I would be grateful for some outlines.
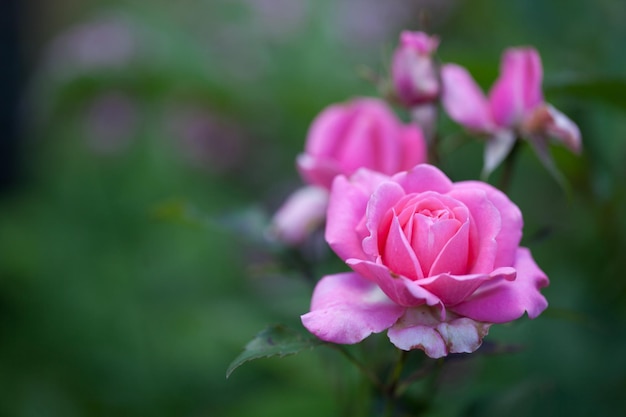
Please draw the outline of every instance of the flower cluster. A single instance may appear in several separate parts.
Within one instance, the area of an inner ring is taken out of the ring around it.
[[[275,216],[272,226],[273,235],[287,244],[301,244],[313,230],[325,223],[325,241],[352,271],[324,276],[315,287],[309,312],[302,316],[302,324],[321,340],[341,344],[358,343],[371,334],[386,331],[391,343],[402,350],[420,349],[434,359],[453,353],[469,353],[477,350],[492,324],[509,322],[527,313],[530,318],[536,318],[548,305],[539,290],[548,285],[548,279],[534,261],[529,249],[520,246],[523,222],[520,210],[502,191],[482,181],[452,182],[440,169],[428,163],[428,148],[437,144],[428,138],[434,135],[435,118],[440,104],[449,117],[485,142],[484,175],[488,175],[505,160],[517,142],[527,142],[548,162],[547,139],[555,139],[574,152],[581,152],[581,136],[576,124],[544,100],[541,88],[542,68],[538,52],[531,48],[511,48],[503,54],[500,75],[486,98],[467,70],[457,64],[441,64],[434,58],[440,41],[422,32],[403,32],[391,66],[394,102],[403,105],[412,117],[412,122],[402,122],[386,102],[377,98],[358,98],[326,108],[313,122],[309,130],[304,153],[297,157],[297,168],[307,185],[293,194]]]

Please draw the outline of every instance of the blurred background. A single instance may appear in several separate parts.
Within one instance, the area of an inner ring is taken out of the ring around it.
[[[341,416],[337,398],[351,395],[328,381],[343,372],[339,360],[323,348],[287,358],[252,361],[225,379],[226,368],[258,330],[278,321],[299,327],[299,315],[307,311],[312,287],[286,260],[318,256],[324,245],[316,241],[296,254],[277,250],[261,240],[267,218],[300,183],[294,164],[311,120],[327,104],[377,92],[364,73],[385,74],[401,29],[422,29],[440,36],[439,59],[466,66],[485,89],[497,78],[500,53],[508,46],[534,45],[543,56],[546,98],[581,126],[584,152],[579,158],[556,146],[552,151],[557,164],[572,185],[572,195],[566,195],[528,149],[523,152],[509,192],[525,216],[525,241],[552,283],[544,292],[551,306],[540,318],[493,327],[487,341],[522,346],[518,353],[476,356],[444,374],[434,400],[433,416],[606,416],[626,413],[626,52],[626,3],[619,0],[497,1],[480,0],[240,0],[153,1],[4,0],[0,6],[1,44],[0,95],[0,416]],[[454,181],[479,177],[482,145],[475,142],[449,153],[441,166]],[[444,120],[443,131],[453,134],[461,129]]]

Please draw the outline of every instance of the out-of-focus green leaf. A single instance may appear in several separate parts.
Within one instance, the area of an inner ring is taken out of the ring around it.
[[[626,79],[613,76],[606,76],[597,75],[593,76],[584,76],[554,78],[546,82],[545,89],[546,93],[551,94],[561,94],[584,99],[601,101],[626,109]]]
[[[229,365],[226,375],[227,379],[234,370],[246,362],[256,359],[263,358],[267,358],[276,356],[281,357],[298,353],[304,350],[312,349],[324,343],[324,342],[310,335],[304,335],[283,325],[273,325],[257,334],[255,338],[246,345],[245,350]]]

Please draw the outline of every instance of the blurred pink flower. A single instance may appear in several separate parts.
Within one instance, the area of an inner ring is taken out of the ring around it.
[[[133,138],[137,129],[139,111],[136,101],[130,96],[122,92],[110,91],[98,96],[93,100],[88,109],[85,120],[85,127],[87,139],[90,147],[96,152],[105,154],[110,153],[115,153],[121,151],[127,147]]]
[[[546,145],[548,138],[552,137],[564,145],[573,152],[579,153],[581,148],[581,136],[578,127],[563,114],[544,101],[541,86],[543,74],[541,60],[536,50],[532,48],[510,48],[503,54],[499,77],[493,86],[488,97],[484,95],[467,70],[455,64],[447,64],[443,66],[441,74],[444,88],[442,98],[443,104],[450,117],[470,130],[490,136],[486,147],[484,173],[489,174],[506,158],[519,136],[526,138],[538,152],[543,161],[547,162]]]
[[[302,177],[307,183],[324,187],[329,189],[334,178],[339,174],[348,175],[363,167],[385,174],[391,174],[408,169],[427,160],[426,145],[420,129],[416,124],[403,124],[384,101],[374,98],[359,98],[348,102],[329,106],[316,117],[309,130],[304,153],[298,156],[297,165]]]
[[[101,69],[120,69],[131,63],[139,51],[139,39],[136,26],[129,19],[116,15],[104,15],[89,21],[85,22],[72,27],[57,37],[51,44],[47,59],[52,67],[71,71]]]
[[[420,129],[416,124],[403,124],[383,100],[372,98],[358,98],[346,103],[332,105],[321,112],[314,120],[309,130],[304,153],[297,157],[297,166],[305,182],[316,187],[306,187],[296,192],[275,215],[270,230],[272,235],[289,244],[298,244],[317,226],[322,225],[325,218],[327,196],[322,198],[322,192],[327,194],[335,175],[349,175],[363,167],[387,174],[391,174],[408,169],[418,164],[426,161],[426,145]]]
[[[299,189],[289,196],[287,200],[274,216],[271,228],[269,232],[270,236],[290,245],[298,245],[305,241],[308,236],[322,225],[325,220],[328,201],[328,191],[322,187],[312,186],[306,186]]]
[[[432,56],[438,47],[439,41],[437,37],[429,35],[423,32],[402,31],[400,38],[400,43],[394,52],[392,64],[392,77],[396,93],[401,102],[409,107],[431,102],[438,98],[439,91],[439,81],[436,67]]]
[[[237,170],[241,167],[245,158],[245,143],[247,139],[244,129],[228,118],[205,108],[192,106],[183,106],[170,110],[171,118],[169,122],[170,133],[176,140],[184,158],[193,165],[213,173],[222,173]]]
[[[349,178],[340,175],[333,183],[327,216],[326,240],[333,249],[355,272],[325,276],[317,285],[312,298],[310,312],[302,316],[304,327],[323,340],[344,344],[358,343],[370,334],[387,330],[392,343],[402,350],[422,349],[434,359],[452,353],[472,352],[479,347],[491,324],[509,322],[528,312],[529,317],[535,318],[548,306],[539,289],[548,285],[548,279],[535,263],[528,249],[519,247],[522,231],[522,217],[518,208],[505,194],[485,183],[474,181],[453,183],[437,168],[424,164],[391,177],[364,169]]]

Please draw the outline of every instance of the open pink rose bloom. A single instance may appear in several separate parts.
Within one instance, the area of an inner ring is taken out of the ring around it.
[[[471,181],[453,183],[437,168],[424,164],[389,177],[363,168],[351,177],[338,176],[333,183],[327,216],[326,238],[331,248],[355,271],[325,276],[318,283],[313,294],[310,312],[302,316],[303,325],[322,340],[342,344],[358,343],[371,334],[388,330],[389,341],[402,350],[422,349],[432,358],[443,357],[450,353],[473,352],[479,347],[491,324],[509,322],[527,313],[532,318],[536,317],[548,306],[539,289],[548,285],[548,279],[535,263],[528,249],[519,246],[523,224],[520,210],[503,193],[486,183]]]
[[[472,131],[489,135],[485,156],[485,171],[489,173],[495,169],[510,152],[518,136],[526,138],[544,158],[548,158],[545,149],[548,138],[553,138],[575,153],[579,153],[581,148],[581,134],[576,124],[551,105],[544,101],[541,85],[543,76],[543,71],[540,56],[534,48],[509,48],[503,54],[500,69],[500,75],[486,97],[466,69],[456,64],[447,64],[442,67],[441,76],[443,84],[442,104],[452,119]]]

